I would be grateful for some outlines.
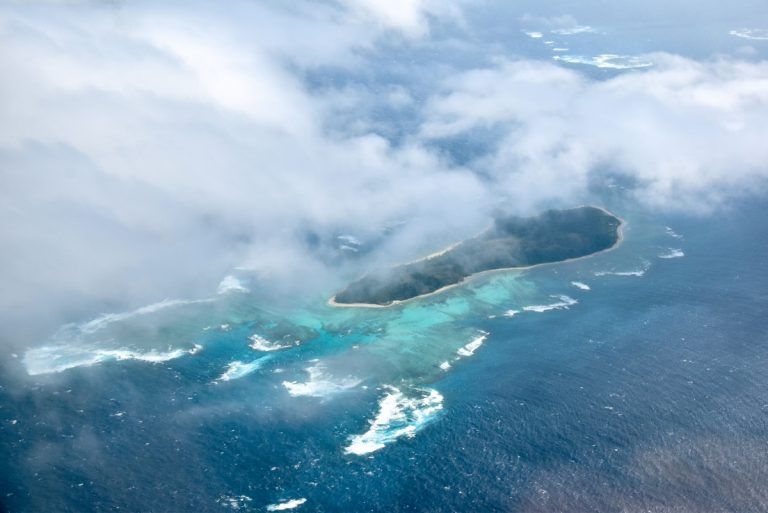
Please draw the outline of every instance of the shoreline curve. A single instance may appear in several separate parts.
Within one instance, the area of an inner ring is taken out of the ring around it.
[[[335,294],[327,301],[326,305],[337,308],[390,308],[439,294],[453,288],[465,285],[477,277],[493,273],[497,273],[527,270],[550,265],[557,265],[593,257],[616,249],[624,241],[624,227],[628,224],[626,220],[603,207],[591,205],[581,205],[573,208],[591,207],[601,210],[619,221],[617,228],[617,241],[611,246],[591,254],[552,262],[546,262],[527,266],[492,269],[478,272],[465,277],[459,282],[445,286],[428,293],[401,300],[395,300],[385,305],[372,303],[337,303]],[[408,262],[408,264],[427,260],[443,254],[455,247],[463,241],[459,241],[451,244],[445,248],[424,257]]]

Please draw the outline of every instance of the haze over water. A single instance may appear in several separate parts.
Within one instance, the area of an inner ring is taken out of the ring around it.
[[[2,7],[3,64],[13,75],[0,96],[12,122],[0,121],[0,154],[5,212],[1,237],[12,251],[4,256],[0,366],[0,512],[220,511],[542,511],[768,511],[768,376],[765,162],[767,11],[759,2],[611,7],[569,3],[441,7],[414,1],[398,12],[353,1],[314,6],[235,3],[228,11],[205,6],[7,4]],[[592,257],[520,271],[489,273],[438,294],[388,308],[335,308],[326,300],[367,270],[419,258],[481,231],[497,212],[523,214],[583,204],[603,205],[626,221],[621,246]],[[27,64],[30,56],[60,67],[49,73]],[[696,24],[675,22],[680,11],[696,17]],[[296,43],[274,27],[292,28]]]

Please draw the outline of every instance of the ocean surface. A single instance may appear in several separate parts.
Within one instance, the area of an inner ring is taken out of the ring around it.
[[[597,511],[768,511],[768,235],[764,203],[755,202],[707,216],[671,216],[614,207],[627,222],[624,242],[616,250],[581,260],[523,271],[489,274],[433,297],[383,309],[331,308],[325,302],[328,296],[275,300],[260,297],[257,283],[242,275],[228,276],[210,297],[167,301],[62,327],[48,339],[20,354],[5,355],[0,380],[0,509],[9,512],[157,512],[298,511],[302,512]]]

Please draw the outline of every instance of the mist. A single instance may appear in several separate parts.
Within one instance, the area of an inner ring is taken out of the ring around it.
[[[709,214],[735,197],[764,192],[768,153],[761,134],[768,133],[768,70],[762,50],[734,37],[731,53],[684,52],[682,48],[642,53],[654,62],[653,68],[608,74],[564,66],[540,56],[521,30],[600,22],[597,7],[574,10],[566,4],[540,12],[488,2],[481,7],[459,4],[450,10],[429,1],[377,2],[352,1],[293,4],[232,2],[224,9],[196,3],[7,2],[0,6],[0,192],[2,199],[0,278],[0,338],[5,348],[37,343],[60,324],[170,298],[211,296],[221,279],[237,267],[263,273],[292,294],[321,294],[365,269],[419,256],[441,244],[476,233],[498,209],[527,215],[547,206],[570,206],[594,199],[593,186],[620,176],[628,180],[627,200],[644,208]],[[357,260],[328,260],[325,245],[340,234],[372,235],[401,222],[404,226]],[[476,22],[492,11],[515,22],[503,39],[479,34]],[[471,152],[456,151],[463,143],[477,145]],[[743,12],[759,8],[745,1]]]

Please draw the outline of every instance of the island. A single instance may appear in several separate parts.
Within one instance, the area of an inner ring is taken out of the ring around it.
[[[621,219],[601,207],[583,206],[576,208],[546,211],[534,217],[507,216],[495,218],[491,226],[480,234],[420,260],[369,273],[350,284],[328,302],[335,306],[385,307],[439,292],[463,282],[471,276],[492,271],[520,269],[581,258],[614,248],[621,240]]]

